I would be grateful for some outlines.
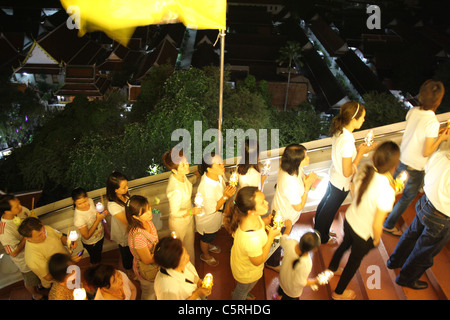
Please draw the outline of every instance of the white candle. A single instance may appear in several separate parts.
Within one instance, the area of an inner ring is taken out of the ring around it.
[[[73,292],[74,300],[87,300],[87,297],[86,292],[84,288],[75,288]]]
[[[102,203],[100,202],[99,201],[96,205],[96,208],[97,212],[102,213],[104,211],[104,207]]]

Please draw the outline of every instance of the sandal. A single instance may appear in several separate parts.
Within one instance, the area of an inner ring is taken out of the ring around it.
[[[203,254],[201,254],[200,257],[200,259],[206,263],[210,266],[216,266],[220,263],[213,257],[212,257],[209,259],[204,258]]]
[[[332,293],[332,299],[335,300],[352,300],[356,299],[356,295],[354,291],[349,289],[346,289],[342,294],[338,294],[335,292]]]
[[[402,235],[402,231],[401,231],[395,227],[391,229],[387,229],[383,227],[383,231],[386,233],[390,234],[394,236],[399,237]]]
[[[255,300],[256,298],[253,294],[249,293],[248,292],[246,300]]]
[[[214,245],[211,245],[208,250],[210,250],[208,251],[214,253],[218,254],[221,253],[221,249],[218,247]]]

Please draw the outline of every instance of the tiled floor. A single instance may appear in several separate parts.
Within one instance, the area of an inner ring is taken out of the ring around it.
[[[442,288],[441,292],[434,290],[432,284],[434,278],[424,275],[421,279],[431,284],[427,290],[414,290],[397,286],[393,281],[399,270],[392,271],[385,267],[385,262],[390,253],[394,250],[398,238],[383,233],[382,244],[377,250],[372,250],[364,259],[359,271],[348,287],[356,292],[358,300],[432,300],[447,299],[450,292],[450,276],[448,272],[450,265],[449,252],[446,247],[435,259],[435,264],[432,269],[434,275]],[[231,272],[229,260],[232,243],[232,237],[223,229],[220,230],[215,243],[221,247],[221,253],[214,255],[219,262],[217,267],[210,267],[199,259],[200,249],[198,245],[199,241],[196,238],[196,266],[198,274],[202,277],[207,273],[212,273],[214,277],[214,287],[208,300],[229,300],[235,285]],[[278,274],[270,269],[264,268],[264,275],[252,291],[257,300],[271,300],[276,292],[278,285]],[[311,273],[311,278],[326,268],[337,246],[322,245],[318,251],[313,254],[313,269]],[[331,292],[337,284],[337,277],[333,277],[328,286],[321,286],[318,291],[314,291],[309,288],[304,289],[301,300],[330,300]],[[23,288],[24,283],[20,282],[0,290],[0,300],[29,300],[32,296]],[[290,237],[298,240],[304,232],[312,229],[314,212],[302,213],[300,219],[294,227]],[[103,262],[121,268],[120,257],[117,249],[103,253]],[[343,206],[336,218],[332,227],[338,234],[338,238],[342,239],[342,231],[343,215],[347,206]],[[379,269],[381,276],[380,282],[370,289],[373,266]],[[413,204],[405,215],[405,221],[409,224],[414,215]],[[83,271],[89,264],[89,259],[85,258],[79,265]],[[135,281],[136,285],[139,289],[139,283]]]

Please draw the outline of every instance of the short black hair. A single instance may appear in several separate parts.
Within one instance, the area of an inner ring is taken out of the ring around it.
[[[298,175],[299,166],[304,159],[306,155],[306,149],[303,145],[297,144],[292,144],[286,147],[281,158],[281,169],[286,172],[290,175]]]
[[[183,251],[182,240],[168,236],[161,239],[157,244],[155,248],[154,259],[157,264],[161,267],[167,269],[174,269],[179,265]]]
[[[9,201],[16,199],[15,195],[9,194],[5,194],[0,196],[0,218],[4,213],[6,211],[10,211],[11,209],[11,205]]]
[[[23,220],[18,229],[19,234],[23,236],[24,237],[30,238],[32,235],[32,231],[40,231],[43,226],[42,222],[37,218],[33,217],[29,217],[24,220]]]
[[[59,253],[55,253],[57,254],[52,255],[48,263],[48,269],[50,274],[56,281],[61,282],[64,280],[67,274],[67,268],[69,265],[70,260],[71,262],[71,257],[67,254]]]

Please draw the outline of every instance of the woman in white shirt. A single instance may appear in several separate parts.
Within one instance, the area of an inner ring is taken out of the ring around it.
[[[93,265],[101,262],[104,236],[104,229],[101,221],[106,217],[109,211],[105,210],[101,213],[97,212],[96,208],[92,199],[88,197],[87,192],[82,188],[77,187],[72,192],[72,200],[73,198],[75,208],[74,213],[74,226],[78,228],[82,236],[81,240],[85,249],[88,251],[90,258],[90,264]]]
[[[286,226],[285,234],[289,234],[293,226],[298,220],[302,210],[305,206],[308,194],[312,185],[317,178],[317,174],[313,172],[306,177],[302,168],[309,165],[309,157],[306,148],[302,145],[296,144],[292,144],[286,147],[281,158],[281,169],[278,174],[276,189],[272,205],[272,210],[280,211]]]
[[[400,151],[398,145],[390,141],[381,144],[375,151],[373,155],[373,165],[367,165],[355,175],[354,182],[352,186],[353,201],[347,210],[345,215],[344,226],[345,235],[343,241],[334,254],[329,265],[329,270],[336,272],[338,269],[340,261],[345,252],[351,248],[350,255],[341,275],[339,281],[335,290],[332,294],[332,298],[336,300],[348,300],[355,299],[356,295],[352,290],[347,290],[346,288],[359,267],[363,258],[368,252],[379,244],[381,237],[383,223],[387,215],[392,209],[395,199],[395,192],[392,175],[396,168],[399,161]]]
[[[251,290],[263,275],[264,263],[268,256],[270,249],[275,237],[280,234],[280,230],[273,226],[266,234],[265,224],[260,217],[268,212],[268,204],[263,193],[256,187],[244,187],[238,191],[235,199],[235,203],[227,207],[227,211],[224,220],[227,231],[234,236],[234,240],[231,252],[230,263],[233,276],[237,283],[232,295],[232,300],[247,300]]]
[[[202,287],[202,279],[200,279],[194,266],[190,261],[189,255],[183,246],[181,240],[177,238],[165,237],[160,240],[156,246],[154,256],[155,262],[161,267],[155,279],[154,287],[157,300],[199,300],[208,296],[211,294],[211,289]]]
[[[195,253],[194,246],[195,232],[194,215],[200,213],[200,209],[192,206],[192,184],[186,176],[189,172],[189,164],[182,151],[176,149],[172,149],[163,155],[162,159],[164,164],[172,173],[169,177],[166,192],[169,203],[170,212],[169,217],[169,229],[175,232],[177,236],[183,243],[191,258],[191,262],[195,263]]]
[[[211,266],[218,266],[218,261],[209,253],[220,253],[221,249],[211,243],[216,239],[216,235],[222,226],[223,218],[223,209],[227,200],[235,194],[236,187],[230,185],[226,185],[223,175],[225,170],[222,158],[218,155],[213,153],[204,155],[202,164],[199,168],[199,172],[202,176],[201,180],[197,189],[203,199],[203,205],[201,213],[195,216],[196,225],[196,229],[200,235],[200,244],[201,252],[200,259]]]
[[[267,177],[267,173],[263,175],[260,170],[259,153],[258,142],[254,140],[251,141],[247,138],[244,143],[242,155],[240,162],[237,167],[239,187],[242,188],[246,186],[254,186],[259,188],[259,190],[262,190],[265,181]]]
[[[330,128],[330,136],[332,136],[332,150],[331,155],[332,165],[330,169],[330,180],[325,194],[317,207],[315,217],[315,224],[314,228],[321,234],[321,243],[336,243],[335,237],[329,235],[329,230],[339,208],[349,193],[351,180],[363,155],[375,148],[376,144],[372,144],[370,147],[363,143],[357,149],[355,146],[355,140],[352,133],[355,130],[361,128],[364,122],[366,113],[364,106],[354,101],[350,101],[341,106],[339,115],[333,118]]]
[[[127,274],[132,279],[136,278],[133,271],[133,256],[128,245],[128,223],[126,218],[125,209],[126,203],[130,196],[128,192],[128,180],[121,172],[114,171],[109,176],[106,185],[106,193],[108,201],[107,208],[112,217],[111,222],[111,240],[117,243],[121,254],[122,264]]]
[[[280,244],[284,251],[284,254],[280,271],[279,280],[279,285],[278,294],[281,295],[281,300],[297,300],[302,294],[304,287],[318,284],[317,279],[309,279],[309,275],[312,269],[312,261],[310,253],[320,246],[320,237],[317,232],[306,232],[301,238],[299,243],[295,239],[291,239],[286,235],[281,235]]]

